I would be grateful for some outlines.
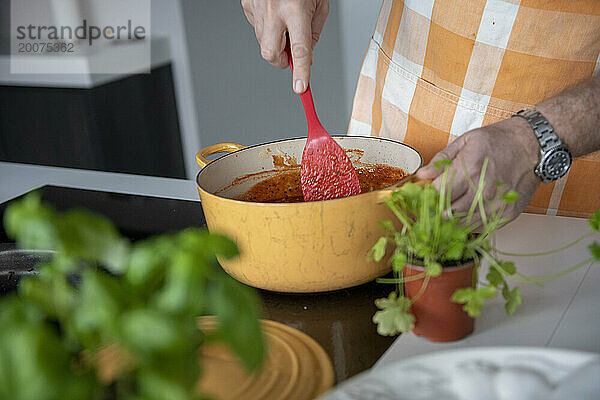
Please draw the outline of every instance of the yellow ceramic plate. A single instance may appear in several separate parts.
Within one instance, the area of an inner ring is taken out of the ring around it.
[[[255,400],[261,399],[270,400],[307,400],[316,398],[332,387],[334,382],[334,373],[331,361],[324,350],[314,339],[300,331],[274,321],[261,320],[268,353],[262,369],[254,374],[248,374],[235,356],[223,345],[207,345],[202,349],[204,359],[203,376],[198,386],[200,392],[220,400],[236,399]],[[212,317],[204,317],[199,320],[199,324],[203,330],[209,330],[217,323]]]

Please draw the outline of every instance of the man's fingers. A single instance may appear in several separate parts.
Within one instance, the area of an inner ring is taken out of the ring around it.
[[[299,94],[304,92],[308,86],[310,78],[310,68],[312,61],[312,52],[313,44],[311,22],[310,14],[302,13],[294,17],[288,18],[288,30],[290,38],[290,42],[293,64],[294,62],[293,79],[292,77],[294,91]]]
[[[468,185],[466,190],[459,195],[457,189],[457,195],[452,194],[453,199],[452,202],[452,209],[456,211],[467,211],[471,206],[473,200],[475,196],[475,193],[472,188]],[[491,184],[486,184],[482,193],[483,200],[489,203],[495,198],[497,189],[495,185]],[[459,191],[461,187],[462,189],[462,184],[460,184]]]
[[[313,17],[311,28],[312,30],[312,46],[313,50],[320,37],[323,28],[327,17],[329,12],[329,1],[321,1],[318,6]]]
[[[436,179],[443,172],[443,168],[434,168],[435,163],[439,160],[448,159],[454,161],[457,155],[464,145],[463,135],[452,142],[444,149],[436,154],[432,159],[429,164],[422,168],[417,171],[417,176],[422,179]]]
[[[261,49],[261,56],[271,64],[280,68],[284,68],[288,65],[287,58],[284,50],[286,41],[284,22],[278,19],[268,24],[265,25],[260,41]]]
[[[448,189],[450,193],[451,202],[455,202],[454,201],[467,193],[469,189],[469,184],[462,171],[461,171],[454,165],[449,168],[448,180],[446,184]],[[434,179],[433,184],[439,192],[442,182],[442,178],[441,174]]]
[[[262,52],[262,48],[261,44],[263,29],[263,20],[259,19],[252,24],[254,28],[256,38],[261,48],[261,52]]]
[[[253,26],[254,26],[254,17],[250,1],[246,0],[241,0],[241,3],[243,11],[249,23]]]
[[[244,10],[245,15],[247,19],[247,20],[251,26],[254,26],[255,22],[254,21],[254,16],[251,12]]]
[[[416,172],[416,176],[421,179],[435,179],[443,172],[442,168],[437,169],[433,167],[431,163],[430,164],[421,168]]]
[[[482,194],[484,199],[488,201],[492,201],[495,197],[497,192],[497,186],[492,183],[488,182],[484,188],[483,192]]]
[[[294,62],[293,82],[292,86],[297,93],[303,93],[308,88],[310,77],[310,67],[312,63],[312,51],[319,38],[329,11],[329,0],[241,0],[242,7],[247,19],[254,28],[256,36],[260,44],[262,57],[270,63],[283,69],[288,66],[288,56],[285,50],[286,39],[285,32],[289,33],[292,57]]]
[[[465,192],[464,194],[454,201],[452,203],[451,207],[453,211],[453,212],[460,213],[466,213],[469,209],[471,205],[474,196],[472,192],[470,190],[469,192]]]
[[[462,168],[463,156],[461,156],[461,151],[464,147],[466,141],[463,135],[452,142],[444,149],[436,154],[428,165],[417,171],[417,177],[424,179],[433,179],[433,184],[439,191],[442,181],[442,174],[445,167],[435,168],[435,163],[440,160],[451,160],[452,164],[448,170],[448,180],[447,184],[448,188],[451,192],[451,201],[453,202],[465,194],[469,189],[469,184]]]

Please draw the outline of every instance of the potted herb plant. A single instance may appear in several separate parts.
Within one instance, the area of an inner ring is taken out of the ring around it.
[[[229,258],[239,254],[235,244],[225,237],[199,229],[190,229],[133,243],[120,235],[111,222],[103,217],[84,210],[74,210],[60,213],[41,202],[39,194],[35,193],[9,205],[5,213],[5,231],[23,248],[56,250],[54,258],[39,266],[39,276],[23,278],[17,293],[0,299],[0,399],[24,400],[127,399],[203,399],[197,385],[202,369],[202,345],[213,342],[225,343],[250,371],[261,366],[264,354],[264,343],[259,321],[258,299],[254,291],[229,277],[217,264],[217,256]],[[216,315],[216,330],[204,331],[198,328],[198,315]]]
[[[484,200],[483,193],[487,163],[486,158],[477,184],[468,182],[476,191],[473,201],[467,213],[454,213],[450,207],[451,185],[448,175],[450,160],[440,160],[435,164],[436,168],[444,168],[439,192],[432,184],[422,186],[408,181],[384,201],[397,219],[397,224],[390,220],[379,222],[386,232],[377,242],[368,254],[369,260],[382,260],[390,247],[393,251],[389,259],[395,277],[377,279],[382,283],[394,284],[396,288],[388,297],[376,300],[378,310],[372,319],[381,335],[394,335],[411,331],[432,341],[441,342],[459,340],[472,332],[474,328],[474,317],[479,315],[486,300],[502,295],[505,301],[505,309],[508,314],[513,314],[522,301],[520,289],[509,285],[509,281],[516,275],[530,282],[536,281],[518,273],[514,263],[500,259],[490,241],[493,234],[511,220],[503,216],[506,205],[517,200],[517,193],[513,191],[503,191],[503,185],[499,183],[496,197],[490,201]],[[590,247],[591,254],[590,258],[561,273],[547,278],[552,279],[600,259],[600,246],[595,242]],[[588,222],[594,232],[600,231],[600,209]],[[483,261],[489,262],[489,272],[481,279],[478,272]],[[482,226],[475,226],[473,219],[477,212],[481,218]],[[577,243],[579,239],[561,249]]]

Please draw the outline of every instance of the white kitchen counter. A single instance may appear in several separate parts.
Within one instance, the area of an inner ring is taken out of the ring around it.
[[[7,201],[36,188],[46,185],[53,185],[76,188],[107,191],[119,193],[144,195],[177,199],[199,201],[198,193],[194,181],[146,176],[53,167],[14,163],[0,162],[0,203]]]
[[[541,288],[531,284],[519,283],[523,296],[523,303],[512,317],[505,314],[501,297],[490,301],[477,320],[474,334],[461,341],[441,344],[432,343],[411,334],[401,335],[373,368],[378,368],[391,362],[411,356],[439,350],[462,347],[510,345],[558,347],[600,352],[600,264],[593,264],[559,279],[549,282]],[[198,196],[194,181],[28,165],[0,162],[0,202],[4,202],[31,190],[46,185],[51,185],[198,201]],[[514,252],[531,252],[557,248],[589,231],[588,222],[583,219],[524,214],[499,232],[496,239],[498,249]],[[533,277],[547,275],[575,264],[588,257],[591,239],[582,242],[567,251],[550,256],[515,259],[519,271]]]

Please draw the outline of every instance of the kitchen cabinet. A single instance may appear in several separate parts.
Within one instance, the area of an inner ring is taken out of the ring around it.
[[[69,87],[15,86],[0,86],[0,160],[22,163],[178,178],[186,178],[171,64],[154,67],[150,74],[132,75],[88,88]]]

